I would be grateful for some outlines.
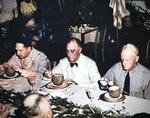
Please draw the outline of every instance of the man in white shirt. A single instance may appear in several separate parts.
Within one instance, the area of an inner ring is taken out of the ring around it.
[[[98,84],[97,82],[100,78],[101,77],[96,64],[93,60],[86,56],[81,53],[82,49],[81,45],[81,41],[80,40],[75,38],[71,38],[67,44],[66,46],[66,50],[67,56],[60,60],[58,64],[52,71],[53,74],[58,73],[63,74],[64,76],[65,81],[70,82],[72,80],[79,84],[86,85],[93,85],[97,86]],[[49,73],[49,77],[51,77],[51,73]],[[47,77],[47,74],[46,75]]]

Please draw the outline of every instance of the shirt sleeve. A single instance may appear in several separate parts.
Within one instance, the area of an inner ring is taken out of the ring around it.
[[[48,60],[46,56],[41,57],[40,59],[39,59],[37,64],[38,64],[38,67],[37,70],[35,70],[37,73],[40,73],[43,74],[47,70],[47,67],[48,67]],[[34,68],[33,71],[34,71]],[[32,70],[32,69],[31,70]]]
[[[15,54],[9,59],[8,63],[10,64],[20,66],[18,64],[18,60],[16,56],[16,54]]]
[[[115,75],[116,65],[115,65],[109,69],[104,76],[104,78],[109,80],[114,81],[115,79]]]
[[[89,70],[89,76],[91,80],[91,82],[97,82],[101,77],[101,76],[98,70],[97,66],[95,62],[92,62],[90,65],[88,72]]]
[[[62,63],[63,65],[62,60],[60,60],[56,67],[53,68],[52,73],[55,74],[53,73],[58,73],[63,74],[63,70],[62,65],[63,67]]]
[[[147,80],[142,84],[145,85],[144,88],[144,98],[150,100],[150,73],[146,74],[146,76],[145,80]]]

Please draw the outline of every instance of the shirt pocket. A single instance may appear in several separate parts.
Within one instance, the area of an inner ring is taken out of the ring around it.
[[[131,86],[130,89],[130,95],[134,97],[144,98],[143,97],[143,90],[139,87],[138,86],[136,87]]]

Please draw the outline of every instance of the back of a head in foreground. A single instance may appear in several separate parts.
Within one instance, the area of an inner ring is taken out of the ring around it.
[[[23,114],[28,118],[53,118],[53,114],[51,108],[48,97],[44,95],[35,93],[33,93],[29,95],[23,102],[21,109]]]

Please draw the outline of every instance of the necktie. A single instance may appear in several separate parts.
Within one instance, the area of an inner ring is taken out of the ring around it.
[[[72,68],[75,64],[78,68],[78,64],[76,63],[70,63],[70,65]]]
[[[129,95],[130,91],[130,80],[129,71],[126,76],[124,85],[123,94],[128,95]]]

